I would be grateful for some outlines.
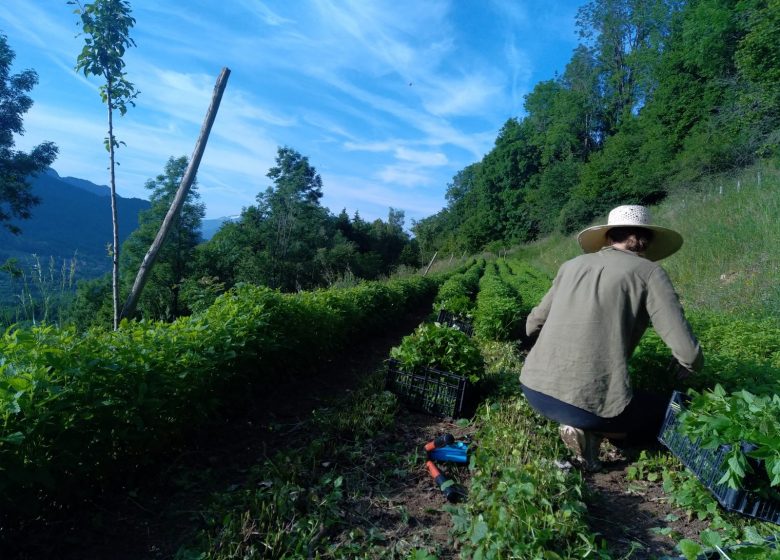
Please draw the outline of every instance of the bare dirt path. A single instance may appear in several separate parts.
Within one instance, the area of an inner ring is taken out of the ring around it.
[[[604,538],[615,558],[629,558],[633,560],[651,560],[667,556],[675,558],[680,554],[675,549],[676,540],[698,536],[699,532],[707,528],[707,523],[694,518],[690,520],[685,512],[670,505],[663,490],[662,481],[628,480],[628,469],[637,458],[641,449],[625,449],[625,459],[606,462],[603,471],[585,475],[588,491],[586,498],[589,522],[592,530]]]

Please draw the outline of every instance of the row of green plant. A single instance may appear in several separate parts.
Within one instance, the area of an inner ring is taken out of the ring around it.
[[[240,286],[223,295],[205,312],[171,322],[124,322],[116,332],[94,330],[84,333],[49,326],[7,330],[0,340],[0,506],[4,514],[29,513],[52,500],[62,502],[104,489],[118,474],[132,472],[178,445],[187,433],[231,403],[242,402],[254,387],[258,391],[277,376],[312,371],[356,340],[378,333],[413,309],[428,304],[442,279],[415,276],[383,283],[366,283],[346,290],[325,290],[286,295],[264,288]]]
[[[652,330],[647,330],[629,364],[634,385],[640,388],[663,391],[712,388],[716,384],[721,384],[727,392],[738,391],[746,387],[756,394],[771,394],[780,392],[780,323],[775,319],[764,318],[751,320],[717,313],[693,311],[686,313],[693,330],[703,349],[705,357],[703,370],[683,381],[679,380],[670,364],[670,352],[659,336]]]
[[[507,269],[501,258],[497,261],[489,263],[480,281],[476,308],[474,314],[474,325],[476,334],[486,340],[505,340],[518,339],[524,331],[521,308],[522,304],[522,297],[504,278],[499,267],[500,262],[506,274]]]
[[[522,400],[516,380],[521,361],[514,344],[469,338],[457,330],[434,324],[422,324],[391,352],[407,368],[432,367],[463,374],[501,379],[502,384],[494,384],[492,401],[482,405],[473,422],[478,426],[469,468],[471,476],[468,503],[452,508],[454,536],[462,558],[610,558],[587,527],[582,493],[585,486],[579,474],[556,469],[554,462],[563,452],[554,425],[538,417]],[[349,517],[348,494],[361,491],[347,479],[348,468],[335,472],[321,468],[321,457],[336,458],[340,454],[327,442],[338,441],[329,431],[345,422],[350,423],[343,432],[355,437],[367,437],[348,409],[333,409],[322,421],[323,433],[303,455],[297,450],[285,452],[254,474],[246,489],[220,496],[209,516],[211,527],[204,535],[207,556],[190,556],[196,552],[190,549],[186,557],[229,558],[263,553],[267,557],[378,558],[382,557],[435,558],[431,550],[411,549],[402,554],[376,534],[373,539],[361,530],[349,534],[348,542],[334,537],[345,532],[344,517]],[[399,467],[391,465],[373,472],[373,477],[382,477]],[[360,416],[375,419],[382,415],[363,411]],[[372,399],[382,399],[375,392]]]
[[[277,558],[415,558],[435,560],[437,551],[421,537],[421,542],[388,543],[380,528],[366,530],[350,521],[356,501],[370,483],[383,490],[384,481],[397,480],[422,463],[415,456],[405,455],[386,445],[382,450],[370,444],[370,439],[390,435],[398,409],[396,396],[383,390],[383,380],[376,371],[364,380],[364,385],[348,397],[326,408],[315,410],[300,428],[317,436],[305,445],[282,450],[261,466],[253,468],[242,488],[218,494],[214,498],[205,517],[207,526],[199,533],[199,542],[179,550],[178,559]],[[485,377],[485,362],[477,342],[459,330],[425,321],[391,350],[391,358],[397,360],[404,371],[417,372],[430,368],[466,376],[476,383]],[[462,287],[466,276],[481,274],[483,263],[473,263],[440,286],[436,302],[446,301]],[[366,482],[367,474],[362,468],[368,461],[377,466],[370,473],[371,483]],[[379,461],[366,455],[366,442],[373,451],[382,455]],[[409,442],[396,438],[385,438],[403,446]]]
[[[534,306],[538,304],[549,289],[551,285],[551,281],[549,277],[541,271],[530,265],[527,261],[516,259],[510,259],[506,261],[511,273],[507,277],[511,279],[512,284],[518,292],[522,294],[522,300],[521,311],[525,317],[528,315]]]
[[[478,429],[474,435],[475,449],[470,459],[470,479],[468,503],[450,508],[453,518],[453,534],[459,543],[461,559],[538,558],[553,559],[610,558],[608,554],[589,529],[585,518],[586,508],[583,498],[584,483],[579,473],[559,469],[554,463],[564,452],[557,434],[557,426],[539,417],[527,404],[520,394],[517,376],[521,365],[519,356],[511,343],[487,342],[483,347],[488,357],[488,369],[501,378],[502,382],[489,402],[483,404],[473,420]]]
[[[434,301],[434,310],[438,312],[443,309],[460,317],[469,318],[474,307],[475,298],[479,288],[479,281],[487,264],[483,258],[467,266],[466,270],[451,275],[441,286]]]

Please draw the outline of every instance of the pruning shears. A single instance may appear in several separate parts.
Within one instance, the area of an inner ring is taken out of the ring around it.
[[[431,477],[449,502],[456,503],[466,498],[467,494],[465,489],[454,481],[445,476],[433,461],[439,461],[463,463],[467,462],[468,445],[463,442],[456,442],[452,434],[446,433],[425,444],[424,449],[426,453],[426,467]]]

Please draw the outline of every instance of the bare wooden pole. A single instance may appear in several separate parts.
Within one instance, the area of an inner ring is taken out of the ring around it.
[[[438,253],[438,251],[436,251],[433,256],[426,269],[423,275],[424,276],[426,276],[430,269]]]
[[[159,252],[172,225],[182,208],[196,175],[226,86],[230,71],[226,66],[221,72],[217,80],[209,107],[190,161],[169,209],[163,221],[155,239],[152,243],[141,264],[132,288],[122,312],[122,318],[130,317],[134,312],[143,289]]]

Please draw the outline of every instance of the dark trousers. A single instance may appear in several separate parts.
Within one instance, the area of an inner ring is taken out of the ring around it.
[[[671,395],[666,395],[639,390],[634,391],[633,398],[624,410],[617,416],[610,418],[604,418],[582,409],[521,385],[524,394],[532,408],[542,415],[556,422],[589,431],[608,433],[625,433],[627,436],[624,443],[642,443],[656,440],[660,430]]]

